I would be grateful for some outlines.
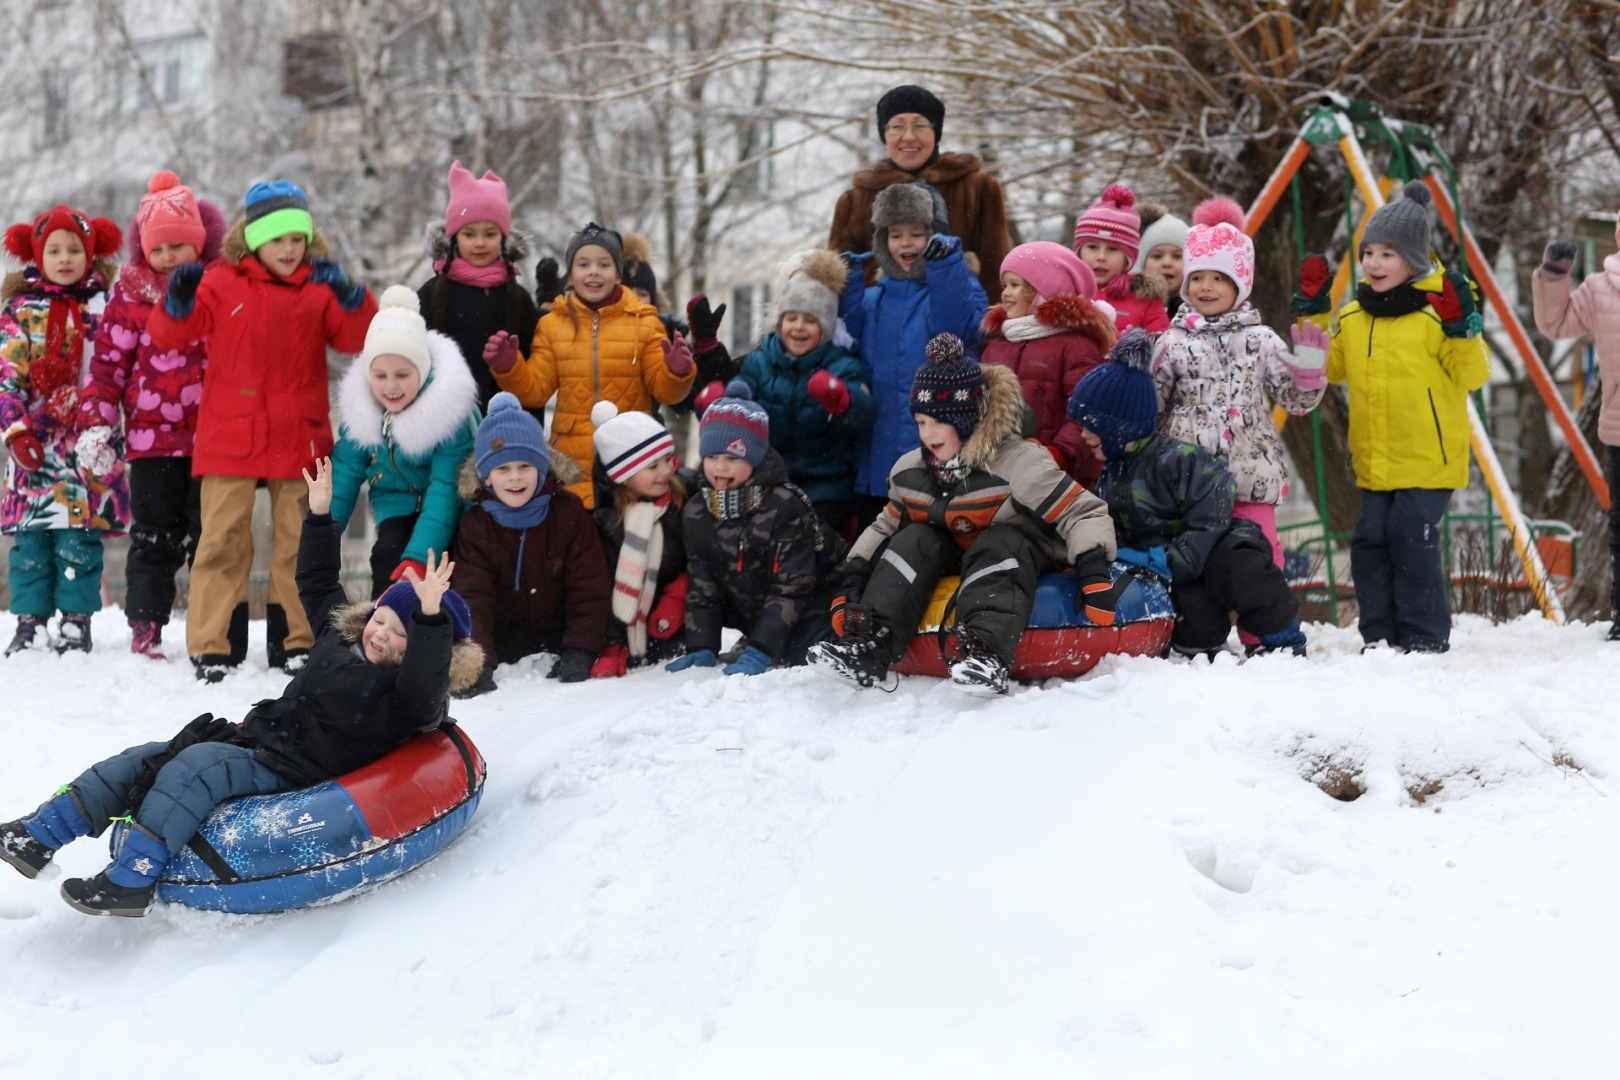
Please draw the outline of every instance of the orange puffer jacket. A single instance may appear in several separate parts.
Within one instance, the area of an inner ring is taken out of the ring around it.
[[[655,308],[640,301],[623,287],[612,300],[595,311],[569,292],[539,321],[528,357],[495,378],[502,388],[518,396],[525,407],[540,408],[556,393],[558,400],[552,424],[551,444],[578,463],[585,478],[569,488],[591,507],[594,497],[590,477],[594,451],[590,414],[597,401],[612,401],[621,413],[633,410],[652,412],[658,403],[673,404],[684,400],[695,377],[695,369],[680,377],[667,369],[662,343],[666,332]]]

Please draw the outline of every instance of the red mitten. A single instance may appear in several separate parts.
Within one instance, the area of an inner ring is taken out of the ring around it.
[[[32,472],[41,468],[44,463],[43,448],[35,435],[26,428],[21,428],[6,436],[6,444],[13,459],[24,472]]]
[[[628,651],[626,645],[610,645],[605,648],[591,668],[588,676],[592,679],[626,676],[628,668]]]
[[[719,380],[715,380],[704,387],[698,394],[694,400],[694,412],[700,419],[712,403],[725,395],[725,384]]]
[[[677,333],[673,340],[665,339],[661,340],[666,367],[674,376],[683,377],[692,371],[694,362],[692,352],[683,335]]]
[[[487,342],[483,351],[483,358],[487,366],[496,373],[506,373],[514,367],[519,355],[519,345],[517,337],[505,331],[497,331]]]
[[[812,375],[808,382],[808,391],[812,398],[818,402],[830,416],[836,417],[844,413],[850,405],[850,395],[847,387],[841,379],[826,370],[819,370]]]
[[[681,630],[684,620],[684,612],[688,588],[688,578],[686,574],[680,574],[662,592],[647,615],[648,634],[655,639],[668,640]]]
[[[407,580],[404,573],[408,569],[414,569],[418,581],[426,579],[426,567],[424,563],[415,559],[404,559],[398,565],[390,576],[390,581],[397,582],[401,580]]]

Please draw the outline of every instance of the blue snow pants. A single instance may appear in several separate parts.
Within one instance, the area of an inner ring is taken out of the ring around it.
[[[1440,522],[1453,492],[1448,489],[1411,488],[1382,491],[1361,489],[1361,510],[1352,538],[1351,563],[1359,612],[1359,628],[1365,643],[1384,641],[1408,650],[1442,652],[1449,647],[1450,620],[1447,583],[1442,559]]]
[[[185,847],[213,806],[235,796],[281,792],[293,785],[255,760],[251,749],[221,742],[203,742],[184,748],[159,771],[135,818],[137,823],[165,842],[172,856]],[[126,813],[129,790],[141,776],[143,759],[166,748],[166,740],[134,746],[89,768],[70,784],[91,827],[91,835],[101,835],[112,818]]]
[[[58,610],[74,614],[93,614],[101,609],[101,579],[103,567],[103,550],[101,530],[67,528],[63,529],[20,529],[13,534],[14,546],[9,555],[10,610],[14,614],[48,618]]]

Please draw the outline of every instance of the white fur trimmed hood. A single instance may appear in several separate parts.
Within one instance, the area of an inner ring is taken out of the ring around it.
[[[465,426],[478,401],[477,382],[453,340],[432,329],[426,333],[432,373],[414,401],[394,417],[390,426],[395,445],[410,458],[423,458]],[[382,426],[384,411],[369,388],[369,366],[356,357],[345,374],[338,395],[339,414],[344,436],[363,448],[383,445]]]

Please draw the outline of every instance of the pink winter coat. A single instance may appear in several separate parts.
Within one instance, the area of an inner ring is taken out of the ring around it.
[[[1593,339],[1599,364],[1603,397],[1598,428],[1599,439],[1607,446],[1620,446],[1620,253],[1606,257],[1603,272],[1588,276],[1572,294],[1569,275],[1545,281],[1539,268],[1532,274],[1532,292],[1535,323],[1542,333],[1551,338],[1570,338],[1590,335]]]
[[[1168,329],[1170,324],[1165,302],[1167,289],[1163,279],[1156,274],[1120,274],[1098,292],[1098,297],[1116,310],[1116,328],[1120,334],[1133,327],[1139,327],[1151,334],[1158,334]]]

